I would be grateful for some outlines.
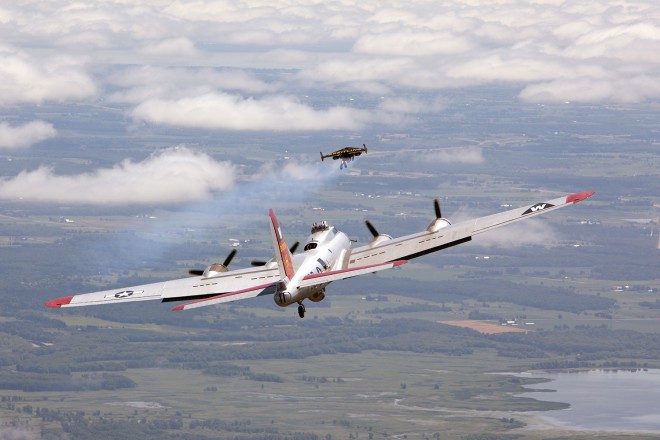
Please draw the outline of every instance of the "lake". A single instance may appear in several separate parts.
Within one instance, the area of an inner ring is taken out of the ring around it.
[[[548,422],[569,428],[624,431],[653,431],[660,432],[660,370],[651,369],[634,371],[616,370],[595,370],[583,372],[567,373],[521,374],[522,377],[543,378],[551,379],[553,381],[527,386],[528,388],[557,390],[554,392],[539,392],[523,393],[527,397],[532,397],[538,400],[569,403],[571,407],[567,409],[536,413]]]

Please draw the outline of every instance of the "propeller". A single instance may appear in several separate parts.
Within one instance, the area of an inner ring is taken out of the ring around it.
[[[387,240],[391,240],[391,236],[390,236],[386,234],[380,234],[377,230],[369,220],[365,220],[365,224],[368,229],[373,236],[373,238],[370,243],[371,247],[381,243],[382,242]]]
[[[378,237],[380,235],[376,229],[373,225],[369,220],[365,220],[365,224],[369,231],[370,231],[374,238]]]
[[[228,267],[230,263],[234,257],[236,255],[237,251],[236,249],[232,249],[232,250],[228,255],[223,263],[223,266]]]
[[[259,260],[253,260],[252,262],[251,260],[251,265],[257,267],[264,266],[268,263],[267,261]],[[291,254],[294,254],[298,247],[299,247],[300,243],[299,241],[296,241],[290,248],[289,250]]]
[[[236,255],[237,251],[236,249],[232,249],[232,250],[227,256],[221,266],[222,267],[224,267],[225,271],[231,262],[235,255]],[[196,276],[200,276],[204,275],[205,270],[194,269],[192,269],[188,271],[189,275]],[[211,266],[215,266],[215,263],[214,265]]]
[[[436,218],[442,218],[441,210],[439,202],[440,201],[436,198],[433,202],[436,216]]]
[[[433,200],[434,209],[436,218],[431,222],[427,228],[427,231],[432,232],[436,232],[441,229],[451,225],[449,221],[442,216],[439,200],[437,198]]]
[[[301,242],[297,241],[289,248],[291,254],[294,254],[298,247],[299,247],[300,243]]]

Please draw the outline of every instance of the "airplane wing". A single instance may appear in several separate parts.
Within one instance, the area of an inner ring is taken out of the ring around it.
[[[316,274],[311,274],[304,277],[298,288],[302,288],[322,284],[330,283],[330,282],[362,275],[396,267],[406,263],[406,260],[399,260],[381,264],[375,264],[332,271],[324,272]]]
[[[326,272],[316,274],[312,274],[304,277],[298,288],[300,288],[329,283],[333,281],[339,280],[392,268],[407,263],[407,261],[395,261],[387,263]],[[187,310],[195,308],[213,305],[265,295],[274,294],[276,289],[277,283],[270,283],[253,288],[222,294],[180,305],[171,309],[174,311]]]
[[[380,264],[397,260],[407,260],[441,250],[470,241],[474,236],[514,222],[523,220],[579,202],[593,195],[595,192],[581,192],[518,208],[487,216],[450,225],[433,232],[425,231],[356,248],[351,253],[347,267],[348,269],[367,265]]]
[[[202,299],[224,294],[255,289],[266,284],[271,284],[280,281],[280,275],[277,268],[256,267],[229,271],[215,276],[205,278],[199,276],[122,288],[69,296],[48,301],[45,306],[55,308],[122,303],[126,302],[152,300],[160,300],[164,302]]]
[[[271,294],[275,293],[275,287],[277,283],[271,283],[258,286],[254,288],[237,291],[218,295],[184,304],[179,305],[172,308],[173,311],[186,310],[200,307],[213,305],[240,300],[252,298],[259,296]]]

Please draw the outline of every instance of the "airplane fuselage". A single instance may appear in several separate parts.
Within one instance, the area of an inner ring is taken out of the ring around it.
[[[306,299],[316,302],[321,301],[324,297],[325,286],[329,283],[299,288],[300,284],[304,277],[310,275],[341,268],[344,260],[350,253],[351,241],[345,233],[337,231],[334,227],[326,227],[322,230],[314,231],[306,243],[304,252],[293,256],[294,275],[290,280],[281,282],[277,292],[274,296],[275,303],[280,306],[285,307],[295,303],[299,303]]]

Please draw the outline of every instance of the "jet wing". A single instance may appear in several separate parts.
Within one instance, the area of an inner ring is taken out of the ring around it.
[[[256,267],[230,271],[214,276],[205,278],[199,276],[155,283],[75,295],[60,298],[46,302],[46,306],[54,308],[122,303],[126,302],[152,300],[160,300],[164,302],[202,299],[233,292],[254,289],[265,284],[271,284],[280,281],[280,276],[277,267],[268,269],[263,267]]]
[[[369,245],[358,247],[351,252],[347,268],[377,264],[399,260],[407,260],[441,250],[470,241],[474,236],[514,222],[523,220],[579,202],[593,195],[595,192],[583,192],[565,196],[491,215],[457,223],[440,229],[434,232],[425,231],[385,241],[375,245]]]

